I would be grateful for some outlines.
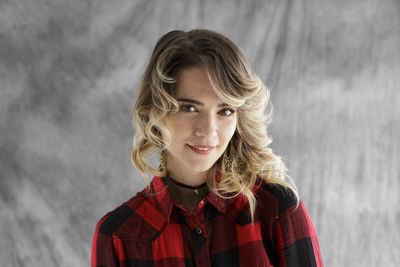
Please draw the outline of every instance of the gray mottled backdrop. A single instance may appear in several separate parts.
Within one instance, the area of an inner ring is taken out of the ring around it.
[[[79,0],[1,0],[0,8],[0,265],[5,267],[44,266],[90,266],[91,241],[95,224],[100,217],[146,185],[130,163],[131,139],[134,133],[131,121],[131,108],[140,76],[156,41],[161,35],[172,29],[210,28],[225,34],[241,47],[254,69],[271,87],[274,112],[271,128],[274,149],[285,161],[314,222],[326,266],[400,266],[400,224],[399,192],[400,134],[400,0],[357,0],[335,1],[306,0],[190,1],[185,0],[165,1],[135,0],[99,1]]]

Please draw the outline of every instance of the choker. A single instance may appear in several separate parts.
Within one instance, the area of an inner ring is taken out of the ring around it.
[[[185,184],[179,182],[173,179],[171,176],[167,175],[167,178],[175,184],[181,187],[192,190],[196,193],[198,193],[198,190],[205,187],[206,185],[207,187],[207,183],[206,182],[200,185],[196,186],[192,186]]]

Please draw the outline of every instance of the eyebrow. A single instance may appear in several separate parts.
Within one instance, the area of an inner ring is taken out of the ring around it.
[[[177,101],[189,103],[195,104],[200,106],[204,106],[204,103],[200,102],[196,100],[185,98],[180,98],[178,99],[177,100]],[[217,107],[222,107],[229,106],[229,105],[225,103],[221,103],[217,105],[219,106]]]

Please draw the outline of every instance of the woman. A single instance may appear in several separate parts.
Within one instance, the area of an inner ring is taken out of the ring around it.
[[[141,81],[133,113],[136,130],[132,162],[146,179],[149,172],[155,175],[144,190],[114,210],[106,214],[98,223],[93,241],[92,266],[316,266],[323,266],[317,238],[309,216],[292,185],[284,180],[289,177],[281,160],[268,146],[272,142],[265,129],[270,115],[265,114],[270,93],[258,77],[252,73],[242,53],[228,38],[208,30],[193,30],[188,32],[172,31],[163,36],[157,43]],[[155,151],[160,152],[160,167],[156,170],[143,160]]]

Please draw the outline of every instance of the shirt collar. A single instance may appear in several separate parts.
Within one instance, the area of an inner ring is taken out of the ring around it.
[[[152,181],[150,185],[150,192],[147,190],[152,197],[152,201],[165,219],[167,223],[169,223],[173,207],[175,205],[175,201],[170,194],[161,177],[155,176]],[[211,190],[205,198],[210,203],[219,211],[229,217],[233,220],[239,215],[248,204],[248,200],[243,194],[239,194],[239,195],[232,199],[225,199],[220,197]],[[265,182],[261,180],[259,180],[254,187],[252,191],[255,195],[259,189],[261,189]],[[218,174],[216,178],[218,182]]]
[[[151,190],[149,191],[153,194],[153,198],[160,211],[168,223],[169,223],[171,213],[175,202],[164,183],[161,177],[155,176],[152,181],[150,185]],[[229,204],[229,200],[220,197],[215,193],[210,191],[205,198],[209,202],[218,209],[221,213],[225,213],[227,209],[227,205]]]
[[[214,192],[210,191],[208,195],[206,197],[207,201],[208,201],[214,206],[222,213],[225,213],[228,205],[230,201],[229,199],[225,199],[220,197]]]
[[[174,205],[174,201],[167,189],[167,188],[163,182],[161,177],[157,176],[155,176],[152,181],[150,185],[151,190],[149,191],[154,194],[153,195],[152,194],[154,202],[155,201],[158,208],[168,223],[169,223],[171,213]]]

